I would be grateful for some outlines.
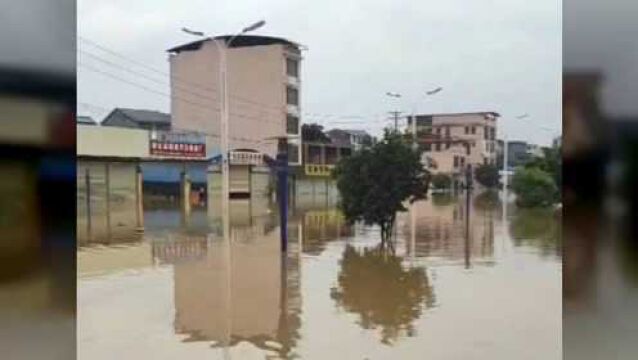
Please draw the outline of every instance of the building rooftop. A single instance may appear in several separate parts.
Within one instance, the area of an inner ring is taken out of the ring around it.
[[[108,126],[108,120],[114,113],[118,112],[120,113],[130,120],[139,123],[152,123],[166,125],[171,125],[171,115],[157,111],[151,110],[134,109],[126,108],[116,108],[104,119],[103,124]]]
[[[88,125],[97,125],[97,123],[92,117],[88,116],[77,116],[76,119],[77,124]]]
[[[229,47],[234,48],[254,46],[261,46],[277,44],[290,46],[299,51],[299,45],[283,38],[266,36],[246,35],[240,35],[235,37]],[[167,50],[170,53],[179,53],[183,51],[192,51],[199,50],[204,42],[212,41],[213,39],[227,41],[233,36],[230,35],[221,35],[223,36],[209,37],[199,40],[174,47]]]
[[[495,118],[497,118],[501,116],[499,113],[491,111],[486,111],[484,112],[469,112],[449,113],[427,114],[415,114],[417,117],[422,116],[434,116],[438,117],[449,116],[453,116],[474,115],[482,115],[491,116]]]
[[[328,133],[332,132],[339,131],[352,135],[363,136],[369,136],[369,135],[365,130],[349,129],[340,129],[336,128],[328,131]]]

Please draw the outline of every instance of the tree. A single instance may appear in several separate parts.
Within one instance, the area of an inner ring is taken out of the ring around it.
[[[478,183],[487,188],[494,188],[498,186],[499,182],[499,178],[498,169],[495,165],[489,164],[483,164],[475,168],[475,177]]]
[[[452,184],[452,179],[449,175],[440,173],[433,175],[431,180],[432,186],[435,189],[447,189],[451,188]]]
[[[543,148],[543,156],[538,157],[534,157],[528,161],[525,165],[526,168],[538,168],[544,171],[550,175],[554,181],[558,189],[560,196],[560,192],[562,185],[562,158],[561,147],[556,143],[551,147],[547,148]]]
[[[410,144],[402,139],[399,133],[392,131],[386,131],[383,140],[374,144],[370,147],[364,148],[348,157],[344,158],[338,163],[334,173],[337,180],[337,186],[341,196],[340,206],[348,222],[363,221],[367,224],[375,224],[380,226],[382,242],[386,241],[391,235],[397,212],[406,210],[403,203],[407,200],[413,201],[426,197],[429,180],[429,174],[421,164],[419,151],[413,150]]]
[[[329,137],[325,134],[323,130],[323,126],[316,124],[303,124],[301,129],[302,133],[302,141],[307,142],[330,143],[331,141]]]
[[[521,207],[544,207],[552,205],[555,201],[557,197],[558,189],[551,175],[544,171],[536,167],[519,167],[515,172],[512,182],[512,188],[517,196],[517,205]]]

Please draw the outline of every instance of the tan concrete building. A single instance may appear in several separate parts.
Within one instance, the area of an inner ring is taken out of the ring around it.
[[[229,95],[229,150],[242,149],[252,149],[275,157],[278,146],[277,138],[287,138],[290,163],[300,164],[300,71],[301,53],[298,45],[285,39],[262,36],[236,36],[227,49],[227,87]],[[201,131],[207,134],[207,156],[214,156],[220,153],[220,128],[222,87],[219,72],[220,51],[215,41],[229,41],[229,36],[221,36],[214,39],[209,38],[168,49],[171,75],[171,112],[173,129]]]
[[[496,164],[497,150],[496,134],[498,113],[492,112],[474,112],[472,113],[462,113],[415,115],[416,127],[420,146],[423,151],[423,160],[433,172],[450,174],[456,177],[460,176],[468,165],[474,168],[482,164]],[[412,125],[413,117],[409,116],[408,121],[408,131],[412,131]]]

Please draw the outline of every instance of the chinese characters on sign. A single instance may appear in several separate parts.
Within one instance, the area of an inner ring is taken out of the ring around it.
[[[150,151],[151,155],[169,156],[186,157],[195,157],[204,158],[206,155],[205,144],[197,144],[179,143],[163,142],[155,140],[151,140],[150,145]]]

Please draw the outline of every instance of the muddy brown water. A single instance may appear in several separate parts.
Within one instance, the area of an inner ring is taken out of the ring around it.
[[[186,220],[177,209],[146,209],[144,235],[105,241],[85,241],[78,251],[78,359],[261,359],[268,358],[345,359],[561,359],[561,337],[561,256],[560,222],[551,211],[523,211],[508,206],[505,222],[498,196],[480,194],[471,199],[469,212],[464,197],[437,196],[418,203],[398,217],[394,248],[381,248],[378,229],[360,224],[348,225],[332,203],[297,201],[288,224],[289,246],[287,255],[280,253],[279,224],[272,204],[246,200],[231,202],[229,232],[225,237],[216,208],[194,210]]]

